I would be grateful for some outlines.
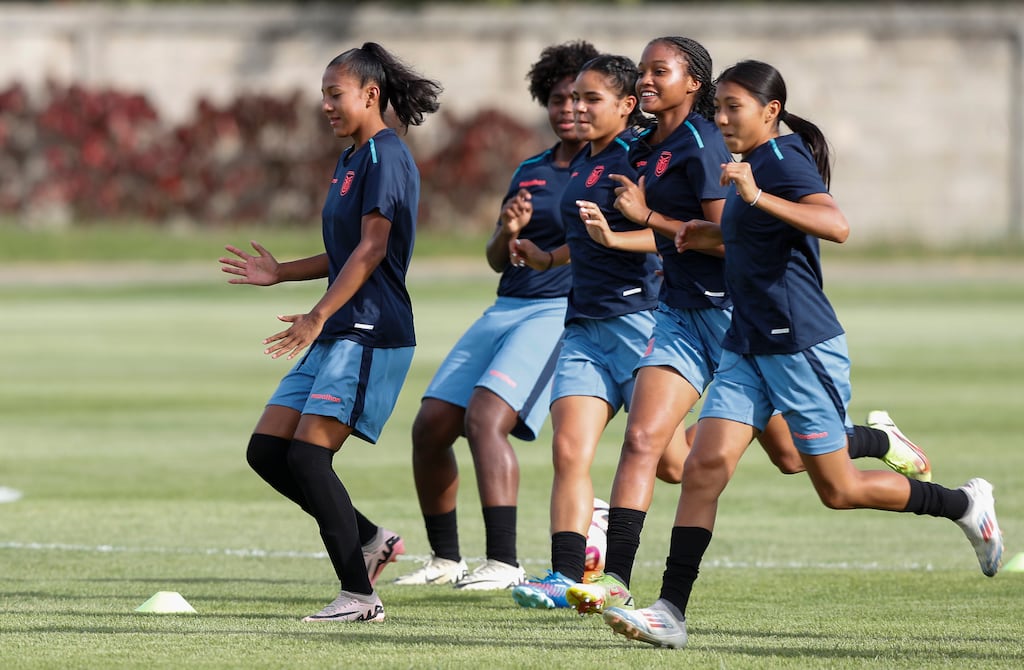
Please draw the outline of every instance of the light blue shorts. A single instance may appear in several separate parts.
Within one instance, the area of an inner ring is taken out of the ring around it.
[[[603,399],[616,411],[621,407],[629,409],[634,382],[634,370],[638,361],[645,351],[654,325],[653,311],[645,310],[607,319],[576,319],[566,325],[561,352],[558,359],[552,393],[552,401],[569,396],[591,396]]]
[[[655,326],[645,354],[639,361],[636,368],[662,366],[674,369],[701,394],[710,382],[722,354],[721,342],[731,322],[731,309],[706,308],[700,309],[674,309],[662,303],[654,312]]]
[[[464,333],[442,363],[424,393],[423,398],[436,398],[465,409],[475,388],[483,387],[497,395],[519,414],[519,418],[511,435],[524,440],[535,440],[548,413],[552,378],[559,348],[567,304],[567,298],[532,299],[499,297],[495,303]]]
[[[782,413],[788,424],[796,447],[801,453],[815,455],[833,452],[845,446],[848,432],[853,428],[846,412],[852,393],[849,380],[850,366],[845,335],[840,335],[798,353],[775,355],[740,355],[725,349],[717,372],[705,396],[701,418],[721,418],[750,425],[761,431],[776,408]]]
[[[394,348],[370,348],[349,340],[317,341],[284,377],[267,404],[287,407],[305,414],[331,417],[352,428],[354,435],[375,444],[382,429],[393,410],[412,361],[414,347]]]

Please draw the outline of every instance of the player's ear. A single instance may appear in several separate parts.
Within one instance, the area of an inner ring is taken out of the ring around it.
[[[777,122],[781,109],[781,103],[777,100],[772,100],[764,107],[764,119],[767,124],[771,124]]]
[[[370,84],[365,88],[366,106],[368,108],[379,105],[380,93],[380,87],[375,84]]]

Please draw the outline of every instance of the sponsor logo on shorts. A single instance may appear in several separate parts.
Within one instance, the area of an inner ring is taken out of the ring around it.
[[[498,370],[491,369],[488,374],[499,379],[503,381],[510,386],[514,388],[518,386],[517,382],[506,374]]]
[[[798,439],[805,440],[814,440],[827,438],[830,434],[826,431],[814,433],[806,434],[799,433],[794,431],[793,436]]]
[[[335,396],[329,394],[321,393],[310,393],[310,399],[318,400],[322,400],[334,403],[340,403],[341,399]]]

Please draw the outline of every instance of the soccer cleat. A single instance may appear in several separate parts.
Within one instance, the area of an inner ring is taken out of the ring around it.
[[[512,597],[520,607],[542,609],[569,608],[566,598],[566,590],[576,583],[559,572],[553,572],[549,570],[544,578],[534,578],[516,586],[512,590]]]
[[[303,618],[303,622],[378,622],[385,620],[385,614],[383,606],[376,592],[366,595],[353,593],[342,590],[337,598],[316,614]]]
[[[687,634],[685,618],[680,619],[672,612],[668,603],[659,599],[648,608],[629,610],[615,607],[607,609],[603,614],[603,619],[616,633],[631,639],[641,641],[655,646],[679,649],[687,644]]]
[[[522,567],[513,565],[492,559],[487,559],[485,563],[462,577],[455,584],[455,588],[468,591],[477,590],[500,590],[514,587],[525,581],[525,573]]]
[[[464,560],[455,561],[438,557],[432,554],[430,558],[418,569],[408,574],[399,577],[392,582],[397,585],[411,585],[454,584],[467,575],[468,569]]]
[[[869,412],[867,419],[867,426],[887,433],[889,443],[889,449],[882,459],[891,469],[910,478],[928,482],[932,479],[930,463],[924,451],[907,438],[897,427],[887,412],[879,410]]]
[[[622,581],[610,574],[595,574],[587,582],[575,584],[567,590],[566,597],[569,606],[575,608],[579,614],[600,614],[606,609],[614,607],[632,610],[634,606],[634,600],[628,589]]]
[[[400,536],[393,532],[383,528],[378,528],[376,536],[370,542],[363,546],[362,550],[367,572],[371,585],[375,585],[378,578],[388,563],[396,561],[399,555],[404,554],[404,542]]]
[[[964,516],[956,522],[964,532],[974,548],[983,573],[991,578],[999,571],[1003,550],[1003,538],[995,513],[995,503],[992,484],[983,479],[974,477],[959,489],[967,494],[969,501],[968,509]]]

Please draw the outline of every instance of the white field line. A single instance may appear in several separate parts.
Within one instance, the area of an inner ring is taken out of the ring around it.
[[[211,548],[163,547],[131,547],[127,546],[21,542],[0,542],[0,550],[51,551],[94,553],[104,553],[224,556],[243,558],[327,559],[327,552],[306,552],[282,550]],[[870,571],[875,570],[897,570],[930,571],[935,569],[932,564],[911,562],[899,563],[884,563],[873,561],[864,563],[845,561],[834,562],[820,561],[775,561],[720,558],[704,562],[701,568],[750,569],[790,569],[794,570],[813,569]],[[664,567],[664,561],[638,561],[634,567],[657,569]],[[430,557],[426,555],[401,555],[399,561],[425,563]],[[548,564],[548,559],[527,558],[519,561],[523,565],[544,567]],[[465,557],[468,563],[484,562],[484,557]]]

